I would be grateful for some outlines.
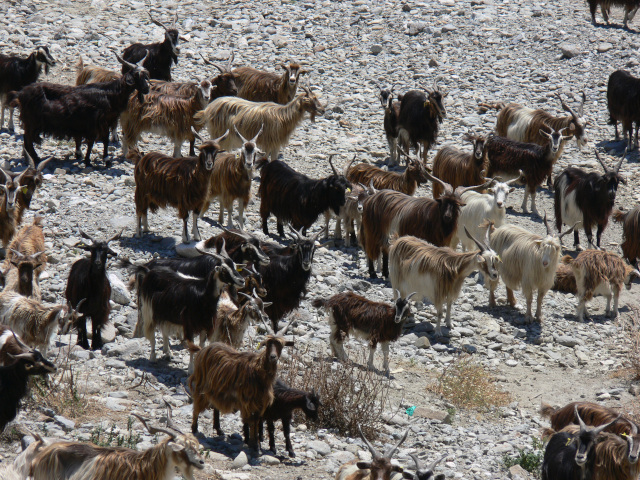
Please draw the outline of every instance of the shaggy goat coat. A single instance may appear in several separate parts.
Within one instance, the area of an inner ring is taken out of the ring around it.
[[[623,228],[622,243],[620,244],[625,260],[632,265],[636,265],[640,256],[640,205],[627,212],[622,212],[618,210],[614,211],[613,214],[614,221],[623,223]]]

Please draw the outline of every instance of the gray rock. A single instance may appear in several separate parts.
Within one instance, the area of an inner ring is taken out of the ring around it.
[[[268,455],[264,455],[260,457],[260,461],[262,464],[269,465],[277,465],[281,463],[279,459],[273,456]]]
[[[106,408],[107,408],[115,412],[118,412],[125,411],[127,408],[118,402],[118,400],[110,397],[106,400],[105,404]]]
[[[240,469],[244,467],[244,466],[248,464],[248,459],[247,454],[243,451],[241,451],[237,457],[233,460],[231,467],[233,469]]]
[[[75,422],[64,417],[60,415],[58,415],[54,416],[54,418],[55,423],[60,426],[67,432],[72,431],[75,427]]]
[[[382,45],[378,44],[373,44],[370,48],[370,52],[375,55],[376,55],[382,52],[383,48]]]
[[[439,421],[443,423],[450,424],[452,419],[449,413],[445,411],[441,410],[437,410],[424,407],[417,407],[414,412],[414,416],[431,420],[435,420]]]
[[[598,45],[597,50],[598,53],[604,53],[610,51],[613,47],[613,45],[611,43],[607,42],[603,42]]]
[[[131,302],[131,298],[127,288],[120,278],[113,273],[109,273],[108,278],[111,285],[111,300],[121,305],[129,305]]]
[[[515,480],[526,480],[531,478],[530,474],[523,468],[519,465],[513,465],[509,470],[508,475],[510,479]]]
[[[568,347],[572,347],[576,346],[579,342],[578,340],[572,337],[568,336],[557,336],[555,339],[558,344]]]
[[[457,30],[457,27],[452,24],[447,24],[442,27],[442,31],[443,33],[452,32]]]
[[[422,32],[426,29],[428,25],[426,22],[418,21],[412,21],[407,24],[408,32],[409,36],[415,36]]]
[[[329,455],[331,453],[331,449],[329,445],[325,442],[320,440],[312,440],[307,443],[307,448],[314,451],[323,456]]]
[[[426,337],[420,337],[415,341],[414,345],[418,348],[430,348],[431,346],[429,339]]]

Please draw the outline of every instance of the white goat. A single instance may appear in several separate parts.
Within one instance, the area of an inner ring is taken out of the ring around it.
[[[560,238],[573,231],[575,226],[561,234],[552,234],[545,214],[544,221],[547,232],[546,237],[535,234],[515,225],[504,225],[498,228],[491,234],[490,241],[491,248],[499,254],[502,261],[499,265],[498,270],[505,284],[507,292],[507,300],[512,307],[516,307],[516,300],[513,291],[521,288],[527,303],[526,320],[528,324],[533,321],[532,310],[533,292],[537,289],[537,306],[535,318],[538,322],[542,322],[542,303],[544,296],[553,285],[556,271],[561,252]],[[495,306],[495,290],[499,284],[499,279],[489,279],[488,284],[490,291],[490,306]]]
[[[403,297],[413,291],[417,292],[418,298],[426,298],[433,303],[437,311],[437,321],[436,334],[441,335],[441,320],[443,313],[443,304],[447,303],[446,322],[447,328],[452,328],[451,313],[452,303],[458,298],[465,278],[471,273],[479,269],[492,281],[498,281],[498,267],[501,263],[499,256],[488,245],[488,236],[484,243],[471,237],[481,251],[462,253],[456,252],[448,247],[436,247],[425,241],[412,236],[404,236],[394,240],[389,253],[389,269],[392,288]]]
[[[24,480],[29,478],[29,472],[31,467],[31,463],[44,447],[48,446],[50,442],[42,438],[39,434],[31,432],[23,426],[17,427],[24,430],[35,439],[35,440],[26,447],[14,460],[11,464],[0,466],[0,479],[5,480]]]

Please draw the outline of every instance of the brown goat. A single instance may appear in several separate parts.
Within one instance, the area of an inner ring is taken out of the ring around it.
[[[411,160],[403,173],[391,172],[367,163],[361,163],[352,167],[350,163],[345,169],[344,175],[352,184],[361,183],[364,185],[371,185],[378,190],[386,189],[393,190],[412,196],[415,192],[418,186],[425,183],[429,180],[425,173],[428,171],[426,165],[416,158]]]
[[[76,64],[76,79],[75,86],[90,84],[94,83],[109,82],[116,79],[120,79],[121,75],[114,71],[93,65],[85,65],[81,56],[80,55],[78,61]]]
[[[633,209],[627,212],[623,212],[617,209],[613,211],[613,219],[617,222],[623,223],[623,240],[620,246],[623,252],[623,256],[627,262],[638,267],[638,262],[640,258],[640,204]]]
[[[263,71],[250,67],[242,67],[232,70],[238,90],[238,96],[247,100],[255,102],[270,102],[282,104],[288,104],[295,96],[299,80],[299,76],[308,73],[307,70],[301,69],[300,65],[296,63],[290,63],[289,65],[283,64],[280,65],[285,71],[280,75],[270,72]]]
[[[182,237],[184,244],[189,241],[187,226],[189,211],[193,216],[193,236],[195,240],[200,241],[200,236],[197,226],[197,217],[206,211],[210,181],[216,157],[221,148],[219,143],[227,136],[228,132],[221,137],[214,140],[209,140],[198,146],[200,153],[198,157],[173,158],[154,151],[143,156],[137,151],[132,151],[130,156],[135,164],[134,175],[136,184],[135,201],[138,218],[137,235],[141,236],[143,232],[149,232],[146,212],[150,209],[154,213],[160,208],[165,208],[170,205],[178,208],[178,215],[183,221],[183,232]]]
[[[264,304],[254,288],[252,296],[239,291],[238,294],[246,299],[245,303],[238,307],[232,300],[228,292],[223,292],[219,300],[213,334],[212,340],[215,342],[221,342],[230,345],[236,349],[241,347],[244,334],[251,320],[256,323],[260,320],[264,323],[270,321],[263,309],[271,305],[271,301]],[[201,336],[201,347],[202,343],[203,336]]]
[[[241,149],[235,153],[222,153],[218,155],[213,167],[209,192],[210,201],[217,198],[220,204],[218,223],[222,226],[225,208],[228,213],[228,220],[227,227],[232,229],[233,225],[232,217],[234,200],[238,199],[238,220],[240,228],[244,228],[244,210],[250,199],[254,165],[256,161],[256,156],[259,152],[256,142],[261,133],[262,128],[252,140],[245,139],[234,125],[235,133],[244,141]]]
[[[266,347],[260,352],[239,352],[232,347],[222,343],[214,343],[201,350],[190,342],[189,346],[190,352],[196,352],[194,371],[188,380],[194,401],[193,408],[192,433],[198,433],[198,418],[201,412],[210,407],[214,409],[214,427],[218,435],[223,435],[220,425],[220,413],[233,413],[239,410],[244,424],[249,424],[250,435],[249,446],[258,450],[259,419],[274,399],[273,386],[277,372],[278,362],[284,346],[292,346],[293,342],[284,340],[284,335],[291,322],[274,335],[266,322],[267,330],[271,332],[259,345]]]
[[[464,152],[452,146],[443,146],[436,154],[433,161],[433,175],[450,184],[454,189],[460,186],[464,187],[481,184],[484,180],[484,175],[483,170],[486,170],[486,163],[484,153],[484,145],[487,138],[481,136],[466,134],[463,139],[472,143],[473,147],[473,153],[468,153]],[[438,199],[445,189],[437,182],[433,182],[432,188],[433,198]]]
[[[17,197],[17,203],[16,224],[21,225],[25,210],[29,209],[33,196],[44,180],[42,173],[46,165],[55,157],[51,156],[39,163],[37,167],[29,154],[25,150],[23,152],[28,162],[29,166],[21,177],[20,184],[23,188],[19,189]]]
[[[558,291],[575,294],[577,293],[576,279],[571,266],[563,263],[559,263],[556,270],[556,274],[554,282],[552,289]]]
[[[0,237],[4,248],[7,248],[16,231],[18,209],[16,204],[18,193],[27,188],[21,186],[21,182],[27,170],[25,170],[18,174],[9,173],[0,169],[5,178],[5,183],[0,183],[0,187],[4,194],[0,199],[1,204],[0,209]]]
[[[563,407],[555,408],[550,405],[542,402],[539,412],[542,417],[549,418],[552,429],[558,431],[569,425],[576,424],[575,408],[586,425],[597,426],[606,424],[619,417],[619,413],[612,409],[595,403],[587,402],[571,402]],[[625,434],[631,434],[634,426],[638,429],[638,425],[628,418],[623,416],[619,421],[609,426],[605,431],[620,435]]]
[[[13,239],[7,252],[4,270],[8,272],[6,276],[6,291],[10,291],[39,300],[41,296],[38,278],[44,270],[47,260],[45,253],[44,235],[42,229],[42,217],[36,217],[31,225],[24,226]]]

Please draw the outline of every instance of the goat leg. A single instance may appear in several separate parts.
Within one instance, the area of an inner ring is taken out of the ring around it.
[[[288,452],[290,457],[295,457],[295,453],[292,446],[290,436],[290,418],[282,418],[283,433],[285,438],[286,448]],[[275,443],[274,445],[273,450],[275,454]]]
[[[84,161],[86,167],[90,167],[91,165],[90,161],[90,157],[93,146],[95,142],[95,138],[89,138],[91,139],[87,139],[87,151],[85,156]]]
[[[383,369],[385,373],[385,374],[388,378],[390,376],[389,359],[389,342],[382,342],[381,344],[381,348],[383,355]]]
[[[372,259],[368,259],[368,264],[369,274],[370,278],[374,278],[373,279],[377,278],[377,275],[375,269],[374,262]]]
[[[106,323],[106,319],[101,319],[96,322],[92,316],[92,342],[91,346],[92,350],[100,350],[103,346],[103,342],[101,337],[101,333],[102,325]]]
[[[109,144],[109,132],[107,131],[103,140],[103,160],[105,163],[105,167],[110,167],[112,163],[111,158],[110,160],[108,152]]]
[[[609,18],[607,8],[604,4],[601,4],[601,11],[603,18],[604,21],[607,25],[609,22]]]
[[[75,151],[75,156],[77,160],[81,160],[83,157],[81,149],[82,141],[82,137],[74,137],[76,146]]]
[[[284,227],[282,222],[278,219],[277,222],[277,231],[279,236],[281,237],[285,237],[284,231]],[[304,231],[303,234],[304,235],[305,235]]]
[[[596,244],[598,248],[600,248],[601,238],[604,229],[604,225],[603,224],[599,224],[597,225],[596,240]]]
[[[0,104],[0,128],[1,130],[4,125],[5,111],[6,107],[7,108],[3,102],[1,106]]]
[[[81,316],[78,320],[76,325],[77,333],[77,344],[81,346],[83,349],[87,350],[89,349],[89,345],[87,337],[86,326],[86,316]]]
[[[273,420],[267,420],[267,427],[269,439],[269,449],[273,452],[274,456],[277,452],[275,442],[275,425]],[[260,442],[264,441],[263,440],[263,424],[264,423],[260,422]],[[287,428],[285,427],[286,421],[285,417],[282,419],[283,431],[286,432]],[[288,438],[286,433],[285,434],[285,441]],[[289,449],[289,447],[286,448]]]
[[[214,408],[213,422],[213,426],[218,436],[223,436],[224,434],[220,426],[220,411]]]
[[[374,364],[374,358],[377,344],[373,342],[371,342],[369,346],[369,353],[368,364],[367,362],[368,369],[373,370],[375,369]]]
[[[574,230],[574,247],[576,251],[582,250],[582,248],[580,246],[579,234],[578,230]]]
[[[244,229],[244,211],[246,206],[246,202],[242,199],[238,199],[238,222],[241,229]]]
[[[189,242],[188,225],[188,214],[182,219],[183,221],[183,226],[182,241],[183,243],[187,243]]]
[[[191,139],[193,140],[190,140],[190,144],[189,155],[192,156],[196,156],[195,151],[195,139]]]
[[[193,239],[196,241],[200,241],[201,237],[199,233],[198,224],[199,212],[195,209],[192,213],[192,223],[193,221],[192,229]]]
[[[537,304],[535,316],[536,321],[540,323],[542,322],[542,304],[544,297],[546,294],[548,290],[539,289],[538,291],[537,298]]]
[[[620,290],[617,286],[613,286],[613,309],[611,312],[611,317],[612,319],[616,319],[618,315],[618,303]]]
[[[9,112],[10,118],[9,116],[8,130],[11,134],[15,132],[14,123],[14,114],[15,108],[13,107],[9,107]],[[0,123],[0,128],[3,123],[4,122]],[[4,109],[3,111],[3,118],[4,116]]]
[[[619,141],[620,137],[619,136],[618,125],[618,121],[616,120],[614,120],[615,138],[616,141]]]
[[[532,309],[533,295],[533,291],[531,290],[523,290],[526,300],[526,312],[525,317],[526,323],[532,323],[533,321]],[[541,301],[541,297],[538,297],[538,300]]]
[[[513,290],[508,287],[506,287],[507,297],[507,301],[511,307],[515,308],[516,306],[516,299]]]
[[[390,277],[389,276],[388,259],[389,261],[388,253],[386,253],[382,252],[382,275],[386,278]]]

